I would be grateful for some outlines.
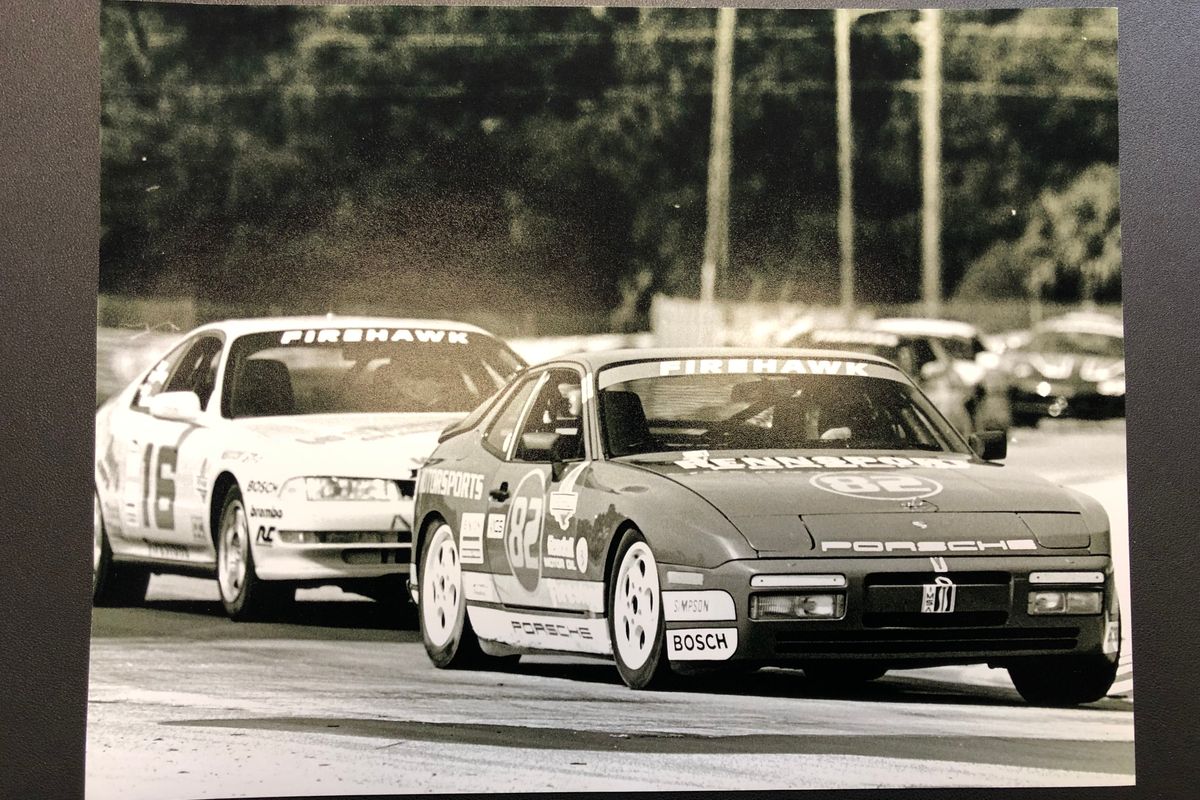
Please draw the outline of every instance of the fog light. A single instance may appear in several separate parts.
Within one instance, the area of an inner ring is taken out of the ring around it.
[[[1098,591],[1037,591],[1028,593],[1028,614],[1033,615],[1062,614],[1101,614],[1103,593]]]
[[[808,594],[798,595],[792,594],[752,595],[750,605],[750,618],[758,620],[778,620],[811,618],[836,619],[843,617],[845,608],[845,596],[840,594]]]
[[[1050,383],[1045,381],[1040,381],[1036,387],[1036,393],[1043,398],[1049,396],[1052,390],[1052,387]]]

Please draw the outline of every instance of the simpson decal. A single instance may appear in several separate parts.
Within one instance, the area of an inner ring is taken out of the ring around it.
[[[931,457],[863,456],[788,456],[754,457],[749,456],[711,457],[707,450],[682,452],[682,458],[673,463],[684,470],[743,470],[750,471],[773,470],[842,469],[894,469],[917,468],[944,469],[966,469],[970,464],[964,459]]]
[[[915,475],[861,473],[857,474],[835,473],[825,473],[811,477],[809,482],[814,487],[829,492],[850,497],[873,500],[889,500],[894,501],[929,498],[943,491],[943,485],[934,479]]]
[[[733,656],[738,644],[738,632],[736,628],[698,628],[682,630],[669,630],[665,633],[668,645],[668,655],[671,661],[712,661],[726,660]]]
[[[460,525],[460,532],[459,555],[461,564],[482,564],[484,560],[483,542],[484,520],[484,513],[478,513],[470,512],[461,514]]]
[[[671,590],[662,592],[664,619],[669,622],[680,621],[705,621],[732,620],[736,619],[734,601],[727,592],[718,590],[698,591],[677,591]]]
[[[280,344],[285,345],[300,343],[309,344],[315,343],[322,344],[373,342],[399,342],[442,343],[454,345],[469,345],[468,332],[438,329],[376,328],[326,328],[325,329],[291,330],[281,333]]]
[[[483,495],[484,476],[480,474],[434,468],[421,469],[418,475],[418,491],[426,493],[467,500],[481,500]]]

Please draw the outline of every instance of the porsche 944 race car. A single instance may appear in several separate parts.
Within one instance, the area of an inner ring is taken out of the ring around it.
[[[437,667],[476,665],[533,652],[580,653],[612,658],[623,680],[633,688],[655,687],[679,674],[718,666],[799,665],[815,680],[870,680],[893,668],[977,662],[1007,668],[1019,693],[1034,703],[1072,704],[1100,699],[1112,683],[1121,642],[1106,514],[1093,499],[999,464],[1008,447],[1002,431],[962,439],[900,368],[880,358],[835,350],[620,350],[561,358],[519,374],[502,393],[446,432],[417,477],[417,539],[410,579],[427,653]]]
[[[506,345],[479,328],[453,322],[324,316],[226,321],[197,328],[141,376],[98,408],[96,419],[93,600],[100,605],[142,601],[151,572],[215,575],[226,612],[233,618],[249,617],[291,597],[299,585],[335,584],[380,598],[399,597],[407,605],[404,584],[410,558],[414,486],[418,464],[435,448],[438,433],[502,387],[525,364]]]

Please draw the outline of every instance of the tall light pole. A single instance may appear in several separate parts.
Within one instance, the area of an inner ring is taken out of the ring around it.
[[[836,102],[839,187],[838,231],[841,286],[841,306],[846,325],[851,323],[854,306],[854,229],[852,151],[853,146],[850,80],[850,30],[855,12],[847,9],[836,9],[834,13],[835,31]]]
[[[708,171],[706,232],[701,275],[701,301],[709,304],[714,300],[718,268],[723,272],[728,269],[729,255],[729,205],[731,157],[732,68],[736,12],[735,8],[719,8],[718,12],[715,41],[713,81],[713,104]]]
[[[930,317],[938,316],[941,308],[941,112],[942,78],[941,53],[942,44],[941,21],[942,13],[940,9],[921,10],[920,32],[921,50],[921,104],[920,123],[922,147],[922,184],[923,200],[922,223],[922,295],[924,314]]]

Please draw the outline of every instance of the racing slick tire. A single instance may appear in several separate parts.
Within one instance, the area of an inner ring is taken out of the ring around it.
[[[1117,670],[1117,660],[1101,655],[1087,655],[1042,659],[1010,665],[1008,671],[1015,688],[1024,700],[1033,705],[1065,707],[1098,701],[1106,696],[1114,681]]]
[[[666,689],[675,683],[676,677],[671,668],[666,651],[665,625],[657,566],[652,550],[640,532],[631,528],[622,537],[614,560],[608,588],[609,630],[616,666],[623,681],[632,689]]]
[[[289,583],[264,581],[257,576],[251,544],[251,536],[245,507],[238,487],[233,485],[225,495],[219,525],[216,545],[217,561],[217,580],[222,604],[227,615],[235,621],[244,621],[262,619],[280,611],[294,597],[295,587]]]
[[[436,667],[443,669],[461,669],[481,666],[485,658],[466,612],[466,604],[462,586],[462,569],[455,534],[448,524],[440,521],[423,541],[421,552],[420,588],[418,598],[418,612],[421,635],[429,658]]]
[[[108,539],[98,494],[94,494],[93,605],[99,607],[116,607],[138,605],[144,601],[150,577],[149,570],[131,565],[115,563]]]
[[[806,665],[802,670],[809,681],[822,687],[835,689],[840,688],[851,688],[883,677],[888,671],[887,666],[868,662],[842,661]]]

